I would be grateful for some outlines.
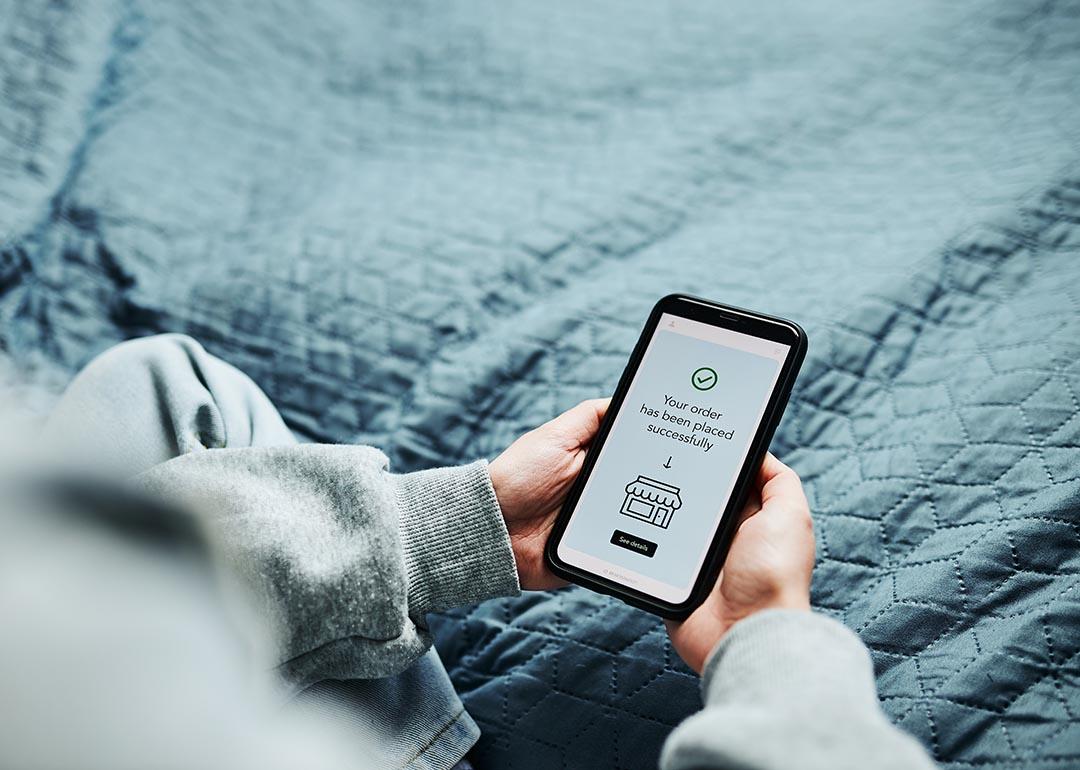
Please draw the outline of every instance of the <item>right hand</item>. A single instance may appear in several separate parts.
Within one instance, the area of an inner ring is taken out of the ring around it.
[[[722,571],[713,590],[703,604],[683,622],[666,621],[673,648],[690,667],[700,673],[711,651],[735,623],[761,610],[778,608],[810,611],[809,595],[811,574],[814,562],[814,538],[809,508],[798,475],[769,452],[765,457],[749,500],[740,515],[740,523]]]

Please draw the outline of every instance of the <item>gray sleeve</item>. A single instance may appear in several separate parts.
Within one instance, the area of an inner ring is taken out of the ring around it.
[[[296,687],[325,678],[371,678],[391,675],[405,669],[431,645],[425,613],[519,592],[517,573],[508,536],[484,461],[465,466],[397,475],[388,473],[386,456],[371,447],[303,445],[274,448],[250,448],[195,451],[154,467],[135,480],[144,489],[197,511],[210,522],[210,533],[229,569],[240,577],[278,633],[280,672]]]
[[[661,770],[702,770],[718,768],[834,770],[841,767],[871,767],[889,769],[935,767],[919,743],[889,723],[879,707],[869,653],[854,633],[836,621],[808,612],[772,610],[759,613],[736,624],[712,653],[702,677],[705,709],[684,721],[668,739],[661,758]]]

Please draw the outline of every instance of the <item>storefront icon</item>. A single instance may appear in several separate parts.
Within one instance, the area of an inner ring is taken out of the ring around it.
[[[626,495],[621,508],[621,513],[665,529],[669,526],[673,512],[681,507],[680,489],[676,487],[639,474],[636,480],[628,484],[625,488]]]

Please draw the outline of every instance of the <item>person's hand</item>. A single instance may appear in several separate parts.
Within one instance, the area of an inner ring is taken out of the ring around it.
[[[488,465],[491,481],[507,525],[522,588],[537,590],[559,587],[566,584],[548,570],[544,562],[543,550],[557,513],[583,464],[586,452],[607,409],[610,399],[587,400],[550,421],[520,437]]]
[[[761,610],[773,608],[809,610],[809,588],[814,559],[814,538],[809,508],[797,473],[769,453],[765,458],[749,500],[740,515],[741,521],[718,581],[706,600],[689,618],[681,622],[668,621],[667,626],[673,647],[690,667],[700,673],[710,652],[735,623]]]

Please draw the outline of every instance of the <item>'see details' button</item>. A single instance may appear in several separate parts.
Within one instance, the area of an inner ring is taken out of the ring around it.
[[[658,545],[655,543],[619,530],[615,530],[611,538],[610,542],[615,545],[641,554],[650,558],[654,556]]]

